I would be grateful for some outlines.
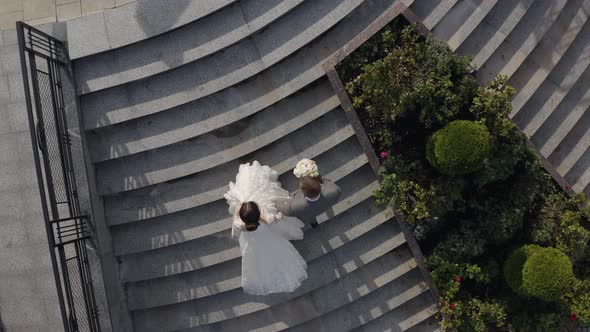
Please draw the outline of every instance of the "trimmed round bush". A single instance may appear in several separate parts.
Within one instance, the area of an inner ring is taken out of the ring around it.
[[[530,245],[526,245],[514,251],[511,255],[506,261],[504,265],[504,273],[505,279],[507,283],[515,292],[520,294],[525,295],[522,288],[522,272],[524,265],[530,256],[542,250],[543,248],[537,245],[532,244]]]
[[[443,128],[434,133],[427,143],[427,158],[432,165],[442,173],[448,175],[465,175],[480,170],[483,166],[485,159],[489,156],[491,149],[490,143],[491,141],[489,132],[485,126],[472,121],[462,120],[456,120],[448,124]]]
[[[544,248],[528,258],[524,265],[522,272],[522,289],[527,295],[547,301],[554,301],[558,299],[573,287],[575,280],[572,264],[568,257],[564,253],[557,249],[553,248]]]

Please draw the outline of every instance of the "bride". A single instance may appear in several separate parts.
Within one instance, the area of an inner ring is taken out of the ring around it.
[[[298,288],[307,277],[307,263],[288,240],[299,240],[303,238],[303,223],[297,218],[282,216],[275,205],[283,204],[290,199],[288,192],[282,188],[278,180],[278,173],[267,166],[262,166],[255,160],[252,165],[248,163],[240,165],[235,183],[229,182],[230,190],[224,195],[229,205],[229,212],[234,216],[232,227],[232,237],[239,237],[239,242],[242,255],[242,286],[245,292],[254,295],[263,295],[282,292],[291,292]]]

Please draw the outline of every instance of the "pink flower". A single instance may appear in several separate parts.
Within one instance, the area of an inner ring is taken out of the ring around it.
[[[572,322],[577,320],[577,315],[574,313],[572,313],[569,317],[570,321],[572,321]]]
[[[451,309],[455,309],[456,307],[457,306],[453,303],[450,303],[449,306]]]
[[[380,157],[383,159],[387,159],[388,157],[388,153],[387,151],[383,151],[380,153]]]
[[[567,185],[563,188],[567,191],[568,191],[572,188],[571,187]]]
[[[457,276],[455,279],[456,284],[457,283],[460,283],[462,279],[462,277],[461,276]]]

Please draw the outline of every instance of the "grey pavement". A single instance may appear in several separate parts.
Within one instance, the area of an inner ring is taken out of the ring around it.
[[[112,8],[136,1],[137,0],[0,0],[0,30],[5,29],[14,29],[16,22],[20,20],[31,25],[36,25],[67,20],[100,12],[106,9]]]
[[[214,12],[236,1],[237,0],[218,0],[214,1],[198,0],[141,0],[104,12],[68,21],[68,39],[70,43],[70,56],[74,59],[128,45],[150,37],[156,36],[162,33],[182,26]],[[159,19],[149,19],[155,17]]]
[[[0,126],[0,168],[2,172],[0,179],[0,259],[0,313],[2,326],[8,331],[62,330],[62,322],[53,272],[37,183],[26,108],[23,97],[22,82],[15,31],[3,31],[0,51],[1,57],[0,84],[0,115],[2,119]]]

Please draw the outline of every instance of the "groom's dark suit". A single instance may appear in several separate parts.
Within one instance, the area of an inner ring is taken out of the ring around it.
[[[301,190],[297,190],[292,196],[292,199],[286,204],[277,206],[284,215],[296,217],[304,222],[309,224],[314,228],[317,224],[316,217],[330,208],[337,202],[341,194],[341,190],[336,184],[329,180],[324,179],[322,184],[320,197],[315,201],[311,201],[305,198]]]

